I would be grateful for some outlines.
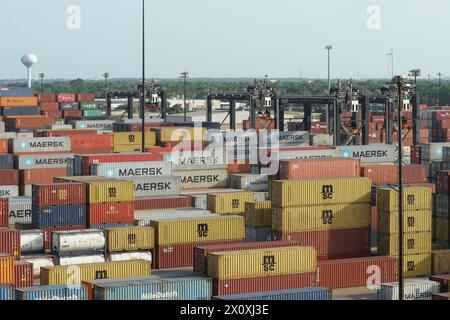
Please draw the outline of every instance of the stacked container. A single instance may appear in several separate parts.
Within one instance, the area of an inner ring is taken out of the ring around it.
[[[437,171],[436,196],[436,210],[434,210],[433,214],[434,238],[435,240],[442,241],[449,244],[450,238],[450,226],[449,203],[449,197],[450,171],[446,170],[446,171]],[[444,149],[450,149],[449,147]]]
[[[245,207],[246,240],[246,242],[270,241],[272,232],[272,206],[271,201],[261,201],[259,202],[246,202]]]
[[[272,221],[273,239],[296,240],[303,245],[314,246],[317,250],[320,259],[336,259],[369,256],[370,252],[371,212],[370,206],[371,190],[371,181],[367,178],[349,178],[345,179],[293,180],[280,180],[272,181],[272,207],[274,208]]]
[[[248,202],[255,202],[255,194],[251,192],[237,192],[235,193],[215,193],[207,195],[207,208],[212,212],[218,214],[243,214],[245,211],[245,204]]]
[[[404,261],[403,270],[405,277],[414,277],[427,275],[431,274],[432,226],[432,198],[430,189],[422,187],[405,187],[403,193],[403,247]],[[378,253],[381,255],[398,256],[399,252],[398,213],[398,195],[397,191],[390,188],[378,188],[377,193],[378,221]]]
[[[113,132],[114,142],[114,153],[131,152],[142,152],[142,133],[138,132]],[[156,142],[156,136],[155,132],[145,132],[145,148],[149,148],[155,146]]]
[[[108,259],[111,261],[119,261],[132,260],[136,258],[148,260],[152,262],[152,251],[154,250],[155,242],[155,236],[153,228],[146,226],[131,226],[127,227],[105,228],[106,238],[106,245],[108,253]]]

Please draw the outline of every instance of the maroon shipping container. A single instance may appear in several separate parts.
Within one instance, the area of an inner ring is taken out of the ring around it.
[[[448,192],[449,188],[448,188],[450,172],[449,170],[445,170],[447,171],[437,171],[436,176],[436,187],[437,193],[448,195]]]
[[[59,94],[57,94],[56,98],[57,102],[62,103],[75,103],[76,101],[76,96],[75,94],[61,93]]]
[[[19,230],[7,228],[0,228],[0,253],[7,253],[15,256],[17,258],[15,259],[20,259],[21,252],[20,241],[20,234]]]
[[[20,181],[20,185],[37,184],[49,184],[53,182],[53,177],[67,176],[67,168],[49,168],[47,169],[27,169],[19,171]]]
[[[318,264],[318,286],[333,289],[341,288],[360,287],[368,285],[377,285],[372,281],[381,281],[378,283],[384,283],[397,281],[398,262],[397,258],[385,256],[386,257],[368,257],[348,259],[321,261]],[[378,269],[380,271],[379,278],[375,276]]]
[[[373,184],[392,184],[398,182],[397,175],[397,167],[394,165],[374,165],[366,164],[361,167],[361,176],[366,177],[371,179]]]
[[[279,179],[283,180],[292,179],[310,179],[331,178],[335,178],[358,177],[360,174],[360,160],[339,158],[335,158],[331,159],[304,159],[282,160],[279,161]]]
[[[77,102],[94,102],[96,97],[95,94],[85,93],[81,94],[77,94]]]
[[[134,153],[112,154],[99,154],[98,150],[96,153],[92,155],[81,156],[82,168],[82,175],[90,175],[91,164],[109,163],[124,162],[135,162],[158,161],[163,161],[164,158],[162,154],[154,153]]]
[[[135,198],[134,203],[134,209],[137,210],[164,209],[177,208],[188,208],[192,207],[192,198],[187,196],[162,196],[160,197],[153,197],[139,198]]]
[[[8,227],[9,221],[9,199],[7,198],[0,198],[0,227]]]
[[[450,300],[450,292],[446,292],[448,293],[433,294],[432,299],[433,300]]]
[[[317,286],[316,273],[303,273],[301,274],[296,274],[248,278],[224,280],[213,279],[213,296],[228,295],[235,294],[284,290],[307,287],[313,287]]]
[[[42,103],[47,103],[56,102],[56,94],[43,93],[43,94],[38,95],[38,100],[42,106]]]
[[[432,112],[432,120],[439,120],[450,119],[450,111],[434,111],[436,112]]]
[[[193,266],[194,262],[194,247],[200,243],[192,243],[188,244],[166,245],[162,246],[156,245],[154,252],[154,264],[153,264],[156,269],[162,269],[184,267],[188,267]],[[202,246],[217,245],[222,245],[241,244],[244,242],[235,240],[233,241],[220,241],[203,243]]]
[[[134,224],[134,207],[133,202],[120,202],[114,203],[90,204],[88,207],[88,226],[103,224],[112,224],[121,223]]]
[[[58,110],[46,110],[48,111],[44,111],[40,112],[46,117],[60,119],[62,119],[62,112]]]
[[[78,117],[82,116],[82,111],[80,110],[66,110],[62,111],[63,118],[72,117]]]
[[[18,185],[19,183],[19,174],[18,170],[14,169],[0,169],[0,185]]]
[[[360,228],[356,229],[344,229],[338,230],[316,231],[289,233],[273,232],[273,240],[294,240],[299,241],[301,246],[311,246],[317,248],[317,255],[322,255],[339,256],[347,258],[369,256],[371,252],[370,238],[371,232],[370,228]]]
[[[73,129],[75,130],[45,130],[40,132],[40,136],[45,137],[60,137],[78,135],[96,135],[98,131],[94,130],[79,130]]]
[[[445,274],[441,275],[431,275],[429,278],[429,280],[439,282],[440,284],[440,292],[446,292],[450,290],[450,274]]]
[[[15,261],[14,268],[15,282],[14,284],[15,288],[20,288],[29,287],[33,286],[33,265],[34,264],[23,261]]]
[[[40,105],[40,110],[43,111],[59,111],[59,104],[56,102],[41,102]]]
[[[410,184],[421,183],[426,183],[427,181],[426,173],[426,169],[425,165],[415,164],[409,164],[411,165],[407,165],[403,166],[403,182],[406,183]]]
[[[51,249],[51,236],[52,232],[61,231],[62,231],[83,230],[87,228],[84,226],[61,226],[59,227],[54,227],[44,228],[40,229],[44,232],[44,243],[46,251]]]
[[[46,126],[54,124],[54,120],[53,118],[38,116],[29,116],[31,117],[13,118],[4,118],[5,125],[6,131],[10,132],[14,132],[20,129],[40,129]]]
[[[54,183],[52,184],[41,184],[32,186],[32,200],[33,206],[46,206],[69,205],[86,204],[86,185],[81,183]]]
[[[300,244],[296,241],[269,241],[261,242],[243,243],[227,245],[221,245],[205,246],[203,245],[194,247],[194,272],[207,276],[207,257],[209,253],[218,252],[234,251],[247,250],[276,248],[283,247],[297,246]]]

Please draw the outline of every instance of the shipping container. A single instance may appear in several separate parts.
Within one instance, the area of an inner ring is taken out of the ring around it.
[[[272,218],[272,226],[273,230],[283,232],[296,232],[326,230],[347,229],[366,228],[370,228],[371,224],[371,208],[370,203],[358,203],[356,204],[344,204],[332,205],[310,206],[303,206],[279,208],[274,208]]]
[[[90,102],[94,102],[96,97],[95,94],[87,93],[76,94],[76,101],[82,103]]]
[[[15,88],[0,88],[0,97],[28,97],[33,96],[33,93],[31,88],[25,87],[19,87]]]
[[[432,251],[432,274],[436,275],[441,274],[445,274],[450,273],[450,249],[445,249],[447,250],[436,250]]]
[[[52,233],[56,231],[63,231],[78,230],[82,230],[86,229],[86,225],[82,225],[78,226],[63,226],[55,227],[41,228],[44,232],[45,249],[50,251],[51,247],[52,237]]]
[[[94,225],[104,224],[127,223],[134,224],[134,207],[133,202],[110,202],[108,203],[103,203],[91,204],[87,209],[87,215],[88,217],[87,222],[89,227],[92,227]]]
[[[44,253],[44,232],[41,230],[20,230],[20,236],[21,254],[23,255],[40,253]]]
[[[405,187],[403,190],[403,206],[404,210],[422,210],[420,209],[428,210],[432,210],[432,193],[429,188],[421,187],[414,187]],[[398,195],[397,191],[391,188],[385,187],[387,188],[377,188],[377,205],[379,210],[388,211],[398,211]]]
[[[246,226],[245,242],[253,242],[270,241],[272,238],[272,231],[271,227],[258,227]]]
[[[160,209],[144,210],[140,210],[135,212],[135,219],[138,221],[149,221],[164,218],[168,219],[173,218],[198,217],[209,216],[213,216],[217,217],[218,216],[213,214],[208,210],[199,209],[193,208],[175,208],[171,209]]]
[[[129,178],[149,176],[170,176],[172,173],[172,164],[167,161],[153,161],[149,162],[139,162],[117,163],[109,163],[95,164],[91,166],[91,174],[93,175],[104,176],[112,178]]]
[[[70,205],[75,205],[79,204],[81,205],[86,203],[86,188],[84,184],[80,183],[60,183],[58,184],[55,183],[51,184],[41,184],[33,185],[32,190],[33,198],[32,205],[39,207],[43,206]]]
[[[138,251],[136,252],[124,252],[112,253],[108,254],[108,261],[123,261],[136,260],[140,260],[149,261],[151,264],[153,260],[152,258],[153,256],[151,252],[152,251]]]
[[[207,276],[206,275],[208,268],[208,258],[210,253],[219,252],[262,249],[269,249],[274,248],[285,247],[298,246],[299,243],[296,241],[268,241],[264,242],[244,243],[233,244],[231,245],[212,245],[208,246],[202,245],[194,247],[194,272]]]
[[[142,210],[159,209],[182,208],[186,208],[191,206],[192,202],[191,197],[183,196],[158,196],[156,197],[136,197],[134,202],[134,206],[135,210]]]
[[[403,238],[404,242],[403,251],[405,255],[421,254],[426,253],[431,253],[432,249],[432,237],[431,232],[409,232],[404,234]],[[378,232],[377,240],[378,244],[378,254],[383,255],[398,255],[398,244],[399,238],[398,234],[386,234]]]
[[[52,232],[51,239],[51,250],[59,255],[69,255],[85,253],[93,254],[99,252],[103,252],[105,249],[106,241],[104,232],[99,230],[90,230],[80,230],[58,231]]]
[[[17,185],[13,185],[9,186],[5,185],[0,185],[0,198],[5,197],[9,197],[7,198],[14,197],[18,197],[19,195],[19,189]]]
[[[137,132],[114,132],[113,135],[114,142],[114,146],[126,146],[133,145],[142,146],[142,134]],[[145,146],[147,147],[154,146],[156,143],[156,136],[155,132],[146,132],[145,135]]]
[[[359,229],[343,229],[337,230],[315,231],[299,232],[283,233],[275,231],[273,233],[273,240],[297,240],[301,246],[312,246],[316,248],[318,255],[322,255],[337,259],[338,258],[349,258],[369,256],[371,251],[370,238],[371,240],[371,228],[361,228]]]
[[[20,247],[20,234],[19,230],[7,228],[0,228],[0,251],[1,253],[5,253],[13,255],[16,259],[19,259],[21,254]]]
[[[39,229],[44,228],[52,227],[73,226],[86,226],[86,205],[66,205],[64,206],[46,206],[40,207],[32,206],[32,222],[33,228]]]
[[[71,152],[71,145],[70,138],[66,137],[56,137],[36,138],[24,139],[18,138],[11,141],[10,147],[10,151],[15,154],[26,153],[52,153]]]
[[[203,141],[205,140],[203,138],[207,128],[197,128],[175,127],[169,127],[165,128],[155,128],[156,136],[157,143],[166,142],[190,141],[196,141],[194,140]]]
[[[332,158],[330,159],[307,159],[281,160],[279,163],[279,179],[283,180],[292,179],[315,179],[328,178],[328,179],[352,177],[359,177],[360,173],[360,160],[337,158]]]
[[[347,158],[360,159],[362,163],[384,163],[395,162],[397,159],[397,154],[395,145],[381,144],[369,144],[371,145],[357,146],[340,146],[336,148],[340,157]]]
[[[230,177],[230,184],[231,188],[240,189],[248,191],[256,192],[261,191],[268,191],[269,182],[268,184],[269,179],[268,175],[260,174],[231,174]]]
[[[33,286],[33,264],[28,262],[22,261],[16,261],[14,264],[14,268],[15,280],[14,285],[16,289],[19,288],[29,287]]]
[[[236,214],[245,212],[245,203],[255,201],[255,197],[254,193],[250,192],[241,192],[237,193],[233,193],[211,194],[207,195],[207,208],[212,212],[218,214]]]
[[[14,275],[14,256],[10,255],[11,254],[0,253],[0,285],[8,284],[14,284],[15,280]]]
[[[60,103],[66,103],[64,102],[71,103],[76,102],[76,94],[65,93],[61,93],[56,95],[56,101]]]
[[[196,170],[178,171],[174,171],[171,175],[180,177],[181,179],[182,188],[187,189],[210,188],[226,188],[228,185],[228,171],[225,169],[207,169],[202,170]]]
[[[38,169],[61,168],[67,168],[68,159],[74,159],[74,154],[57,154],[35,155],[28,155],[14,156],[14,165],[16,169]]]
[[[70,139],[73,153],[85,153],[89,151],[93,151],[93,152],[97,153],[101,150],[104,150],[106,152],[113,152],[113,136],[110,134],[98,134],[94,135],[86,134],[78,134],[74,135],[70,135]]]
[[[77,129],[86,129],[107,130],[112,130],[113,128],[114,120],[77,120],[73,122],[74,124],[74,128]]]
[[[405,233],[414,232],[431,232],[432,226],[432,210],[404,210],[403,213],[403,229]],[[389,212],[378,210],[378,226],[377,230],[382,233],[397,233],[399,229],[398,223],[399,219],[398,211]]]
[[[258,202],[245,202],[245,225],[257,228],[260,227],[272,227],[272,207],[270,201],[262,201]]]
[[[413,278],[421,276],[427,276],[431,274],[432,270],[432,258],[430,253],[426,253],[424,254],[420,254],[404,255],[403,265],[403,269],[404,277]]]
[[[93,282],[94,287],[93,292],[93,299],[96,300],[210,300],[212,293],[212,279],[193,276],[187,277],[165,278],[161,278],[154,276],[144,278],[126,279],[114,281],[106,281],[102,280]]]
[[[16,290],[16,300],[32,300],[36,301],[41,300],[73,300],[71,301],[80,300],[87,300],[87,291],[86,287],[79,285],[80,286],[72,285],[59,285],[57,286],[38,286],[20,289]]]
[[[332,300],[332,292],[329,288],[311,287],[309,288],[293,289],[264,292],[250,293],[239,294],[233,295],[217,296],[213,297],[213,300],[229,300],[240,301],[238,300],[249,301],[255,300],[262,301],[270,300],[291,301],[299,301],[304,300],[308,301],[319,300]]]
[[[164,152],[164,160],[172,162],[174,172],[175,171],[180,171],[209,169],[226,169],[227,165],[224,154],[223,154],[222,150],[212,149],[206,149],[208,150],[194,151],[181,151],[175,150],[171,152]]]
[[[0,301],[4,301],[15,300],[14,290],[14,286],[12,285],[0,285]]]
[[[14,167],[13,159],[13,155],[9,154],[0,154],[0,169],[13,169]],[[5,151],[6,153],[8,149],[7,146],[7,142],[6,145],[6,151]]]
[[[6,116],[15,116],[34,115],[40,115],[41,113],[40,107],[36,106],[21,106],[19,107],[2,107],[1,110],[1,115]]]
[[[57,256],[56,261],[57,259],[57,265],[64,266],[78,265],[87,264],[98,263],[102,263],[106,262],[106,259],[104,254],[85,254],[87,255],[65,256]]]
[[[421,160],[429,160],[427,161],[434,160],[440,160],[442,161],[443,152],[443,148],[445,147],[449,147],[450,143],[448,142],[444,142],[446,143],[431,143],[421,144]]]
[[[11,197],[6,200],[7,206],[5,210],[6,214],[9,218],[9,225],[14,225],[17,223],[27,223],[31,224],[32,220],[32,197]],[[4,199],[0,199],[0,213],[3,209],[2,200]]]
[[[329,179],[307,180],[276,180],[271,182],[272,188],[272,203],[274,207],[309,205],[337,204],[342,203],[370,203],[371,199],[371,181],[367,178],[348,178],[346,179]]]
[[[50,267],[55,265],[55,257],[50,255],[36,255],[32,256],[23,256],[21,259],[26,262],[31,263],[33,266],[33,277],[38,279],[40,275],[40,271],[41,267]]]
[[[4,118],[5,126],[7,131],[26,130],[37,129],[41,129],[46,126],[54,124],[55,119],[50,117],[28,116],[29,117],[22,116],[19,119],[17,115],[15,118]]]
[[[116,180],[107,180],[103,181],[92,181],[87,184],[87,198],[89,204],[111,203],[118,202],[129,202],[134,200],[134,185],[132,181]]]
[[[403,300],[431,300],[433,294],[439,293],[439,283],[433,281],[420,279],[406,279],[404,283],[404,293]],[[399,300],[399,286],[397,282],[392,282],[390,283],[382,283],[380,289],[377,290],[377,294],[378,300]]]
[[[97,110],[98,108],[97,103],[95,102],[80,102],[80,109],[84,111],[91,110]]]
[[[0,96],[0,107],[9,107],[24,106],[22,107],[29,106],[36,106],[38,105],[38,101],[36,97],[32,96],[23,96],[19,97],[7,96]]]
[[[106,240],[108,252],[132,251],[153,249],[155,240],[154,229],[150,227],[146,227],[134,226],[135,227],[114,228],[110,228],[106,229]]]
[[[448,242],[450,238],[450,232],[449,234],[450,226],[450,220],[449,218],[445,218],[435,217],[435,239],[443,241]]]
[[[450,292],[445,293],[434,294],[433,293],[432,300],[450,300]]]
[[[131,260],[133,261],[112,262],[89,264],[70,266],[63,266],[45,267],[41,268],[41,276],[40,274],[41,285],[74,284],[79,284],[83,281],[86,281],[102,279],[113,279],[137,276],[143,276],[150,275],[151,272],[150,267],[151,267],[150,262],[138,260]]]
[[[21,191],[25,185],[38,184],[45,184],[52,183],[53,177],[66,175],[68,169],[64,168],[51,168],[47,169],[33,169],[19,170],[19,175]]]
[[[449,291],[450,287],[449,288],[450,280],[450,274],[443,274],[441,275],[433,275],[429,276],[429,280],[437,282],[440,284],[440,292],[445,292]]]
[[[344,288],[370,286],[375,287],[380,281],[383,283],[397,281],[398,271],[398,261],[396,257],[368,257],[345,259],[323,261],[319,261],[317,270],[318,276],[318,285],[324,287],[333,289]]]
[[[49,101],[47,102],[40,102],[39,105],[42,111],[59,111],[59,104],[56,102]]]

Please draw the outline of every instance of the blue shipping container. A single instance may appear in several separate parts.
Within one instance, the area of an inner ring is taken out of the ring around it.
[[[0,154],[0,169],[12,169],[14,168],[13,155],[11,154]]]
[[[213,297],[213,300],[331,300],[331,289],[325,288],[315,287],[306,288],[285,290],[266,292],[251,293],[231,295]]]
[[[94,281],[91,283],[95,284],[93,294],[94,300],[210,300],[212,292],[212,282],[211,278],[193,276],[189,277],[167,278],[162,278],[155,276],[151,276],[121,281],[107,280]]]
[[[25,106],[21,107],[20,106],[16,107],[2,107],[1,114],[5,116],[22,115],[40,115],[40,107],[36,106],[30,107],[32,106]]]
[[[68,286],[64,286],[39,286],[16,289],[16,300],[87,300],[87,290],[85,286],[76,285]]]
[[[32,96],[33,94],[32,89],[27,87],[21,87],[17,88],[0,88],[0,97],[23,97]]]
[[[66,226],[86,226],[86,206],[82,205],[69,205],[67,206],[54,206],[40,207],[32,206],[32,226],[37,229],[49,227]]]
[[[14,300],[14,287],[11,285],[0,285],[0,301],[10,300]]]

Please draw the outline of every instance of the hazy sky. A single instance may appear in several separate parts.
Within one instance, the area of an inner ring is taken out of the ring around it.
[[[327,77],[326,43],[332,44],[332,77],[386,77],[390,76],[387,52],[394,47],[395,73],[405,74],[413,67],[421,67],[425,75],[430,74],[434,77],[439,71],[449,75],[450,43],[448,36],[450,1],[436,0],[146,0],[147,11],[147,76],[172,79],[187,67],[191,77],[262,77],[265,73],[272,77]],[[0,6],[1,17],[0,24],[0,79],[26,77],[25,69],[20,62],[21,54],[35,52],[39,60],[32,73],[45,72],[48,78],[99,78],[105,72],[110,72],[111,77],[139,77],[141,70],[141,0],[2,0]],[[80,7],[80,29],[68,29],[67,20],[74,16],[71,26],[77,26],[77,17],[66,13],[70,4]]]

